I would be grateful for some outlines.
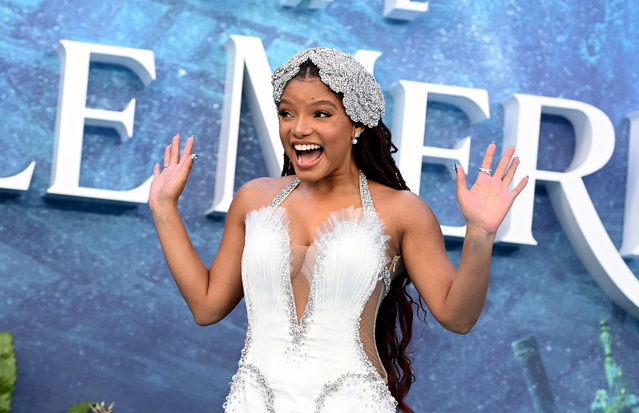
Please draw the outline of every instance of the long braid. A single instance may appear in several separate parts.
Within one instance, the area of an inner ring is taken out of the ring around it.
[[[376,341],[379,354],[388,375],[388,383],[391,393],[398,402],[398,410],[405,413],[414,413],[404,400],[415,378],[411,367],[412,359],[409,355],[408,346],[412,338],[414,308],[425,310],[420,299],[417,303],[407,290],[411,282],[405,269],[393,280],[388,296],[381,303],[376,324]],[[398,150],[391,140],[391,133],[381,120],[376,128],[367,128],[362,135],[361,144],[353,145],[353,153],[358,166],[370,179],[395,189],[402,190],[409,190],[391,154]]]
[[[386,298],[381,303],[376,321],[375,338],[380,358],[388,376],[388,385],[391,393],[398,402],[398,411],[405,413],[414,413],[404,400],[415,378],[411,367],[412,359],[409,355],[408,346],[412,338],[412,333],[414,308],[426,312],[422,300],[415,301],[407,290],[411,282],[405,269],[393,279],[390,290]],[[376,128],[366,128],[359,139],[361,143],[353,146],[353,154],[358,166],[369,179],[398,190],[409,190],[392,156],[397,150],[396,146],[392,143],[390,130],[380,121]],[[294,166],[285,153],[282,176],[295,174]]]

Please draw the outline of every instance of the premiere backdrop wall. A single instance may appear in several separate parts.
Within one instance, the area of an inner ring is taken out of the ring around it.
[[[12,331],[18,362],[18,379],[13,402],[14,412],[61,412],[80,400],[116,401],[116,412],[220,411],[244,341],[246,317],[243,303],[229,316],[215,326],[199,327],[194,322],[167,269],[147,207],[46,196],[52,174],[63,58],[56,50],[62,40],[149,50],[154,54],[155,78],[146,85],[135,72],[115,63],[90,63],[86,107],[121,111],[133,97],[136,101],[132,138],[123,142],[114,128],[84,126],[79,186],[125,191],[144,183],[163,154],[163,147],[175,133],[195,136],[200,155],[179,205],[197,251],[210,264],[219,245],[224,223],[223,214],[207,215],[214,197],[229,54],[225,46],[233,34],[260,39],[272,70],[299,50],[319,44],[352,53],[362,50],[381,52],[373,67],[388,101],[384,121],[397,131],[398,82],[409,81],[486,90],[489,113],[486,119],[473,123],[459,105],[429,102],[422,145],[451,149],[464,136],[470,136],[469,176],[473,180],[486,146],[494,139],[501,149],[504,144],[504,99],[520,94],[575,100],[601,109],[615,128],[614,152],[605,166],[584,178],[585,186],[607,233],[617,248],[621,245],[624,215],[632,214],[625,201],[629,163],[630,114],[639,110],[637,71],[639,60],[639,4],[621,1],[524,1],[434,0],[411,21],[384,18],[384,0],[335,0],[316,10],[307,0],[288,8],[278,0],[214,1],[180,0],[78,1],[0,0],[0,80],[0,177],[11,177],[36,162],[27,190],[0,193],[0,331]],[[472,332],[462,337],[446,331],[428,314],[427,325],[417,320],[413,346],[416,379],[408,399],[417,412],[499,412],[594,411],[605,402],[638,408],[639,380],[639,320],[615,303],[596,283],[570,243],[543,185],[530,186],[534,207],[532,233],[538,244],[505,243],[495,246],[491,283],[484,312]],[[520,157],[538,160],[529,170],[565,171],[572,163],[580,132],[563,116],[542,115],[538,153],[520,152]],[[448,167],[424,162],[419,191],[445,226],[463,224]],[[248,180],[268,173],[252,106],[242,101],[234,188]],[[451,236],[446,241],[451,259],[458,264],[462,242]],[[639,260],[630,256],[621,261],[630,273],[639,274]],[[604,351],[611,351],[615,361],[604,370]]]

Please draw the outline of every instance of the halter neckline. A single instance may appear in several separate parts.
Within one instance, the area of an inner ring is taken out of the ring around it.
[[[368,185],[368,181],[364,173],[359,169],[359,185],[360,195],[363,211],[364,209],[365,218],[368,219],[377,214],[376,213]],[[288,185],[279,192],[269,204],[269,208],[275,209],[282,203],[299,184],[302,181],[296,176]]]

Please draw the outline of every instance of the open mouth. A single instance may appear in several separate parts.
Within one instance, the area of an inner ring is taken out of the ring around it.
[[[297,163],[300,166],[311,166],[317,162],[321,156],[324,150],[322,146],[315,144],[294,144],[293,146],[295,150]]]

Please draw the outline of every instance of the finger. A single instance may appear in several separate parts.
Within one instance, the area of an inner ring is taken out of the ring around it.
[[[468,189],[467,187],[467,183],[465,171],[461,165],[456,165],[456,169],[457,173],[456,180],[457,193],[459,194],[463,191]]]
[[[511,183],[520,161],[519,157],[515,157],[510,164],[504,176],[503,181],[508,187]]]
[[[187,141],[184,152],[180,161],[183,166],[180,172],[183,176],[185,180],[189,178],[187,177],[189,176],[194,163],[193,155],[191,155],[193,144],[194,138],[192,135]]]
[[[499,179],[503,179],[506,173],[507,168],[509,164],[514,153],[514,148],[511,144],[510,146],[508,146],[501,159],[495,171],[494,176],[498,177]]]
[[[165,151],[163,164],[166,168],[167,165],[169,165],[170,157],[171,145],[167,145],[165,148]]]
[[[170,155],[170,160],[169,164],[172,165],[177,164],[179,160],[180,144],[180,136],[178,133],[173,139],[171,146]]]
[[[513,199],[517,197],[521,192],[524,188],[528,182],[529,178],[527,175],[526,177],[522,178],[522,179],[519,183],[511,192],[512,195],[513,193]]]
[[[186,159],[190,158],[191,155],[194,142],[194,136],[192,136],[187,139],[184,150],[180,159],[180,163],[182,163],[186,161]]]
[[[160,175],[160,167],[159,163],[156,163],[154,166],[153,173],[153,177],[155,178]]]
[[[491,142],[486,150],[484,158],[481,167],[490,169],[492,166],[494,156],[496,149],[496,144],[495,142]]]

